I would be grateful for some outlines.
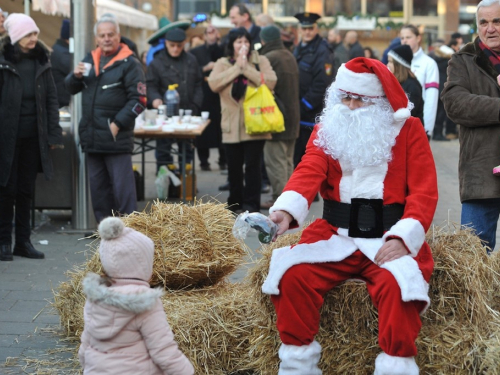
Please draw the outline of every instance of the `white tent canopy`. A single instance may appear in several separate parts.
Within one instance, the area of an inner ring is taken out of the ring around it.
[[[119,23],[126,26],[150,30],[158,30],[158,21],[156,17],[145,13],[128,6],[116,2],[111,0],[94,0],[96,7],[96,15],[98,19],[103,13],[111,13],[115,15]],[[40,11],[45,14],[54,15],[59,15],[70,18],[70,0],[33,0],[32,3],[33,10]]]

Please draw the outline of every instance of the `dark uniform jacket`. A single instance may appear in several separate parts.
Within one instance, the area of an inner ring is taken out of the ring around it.
[[[6,36],[0,40],[0,186],[6,186],[10,175],[18,132],[22,98],[22,83],[16,65],[17,60],[13,46],[10,41],[10,37]],[[36,74],[34,78],[36,82],[36,93],[37,125],[41,158],[41,166],[46,179],[53,177],[53,167],[49,155],[49,145],[62,145],[62,130],[59,124],[58,106],[55,86],[51,71],[51,66],[48,57],[49,53],[47,48],[38,42],[32,53],[36,54]]]
[[[325,92],[332,79],[332,66],[330,60],[330,52],[327,42],[318,34],[314,39],[305,46],[299,44],[294,51],[294,55],[298,63],[300,83],[299,87],[300,109],[300,124],[304,126],[314,126],[316,116],[322,111]]]
[[[131,153],[133,149],[133,132],[135,124],[135,119],[145,108],[146,101],[145,97],[146,93],[143,70],[139,61],[125,44],[121,44],[121,49],[103,69],[99,70],[100,54],[100,47],[93,51],[86,56],[83,61],[92,64],[89,75],[80,79],[76,78],[72,71],[66,78],[66,87],[72,95],[82,92],[82,116],[79,126],[80,143],[84,152],[95,153]],[[109,126],[113,122],[119,127],[119,132],[114,140]]]
[[[59,104],[59,108],[69,105],[71,96],[65,86],[65,77],[71,72],[72,62],[72,57],[69,51],[69,44],[64,42],[62,39],[58,39],[53,46],[53,51],[51,54],[50,59],[52,67],[52,71],[57,91],[57,97]]]
[[[280,38],[265,44],[259,52],[268,59],[277,77],[277,82],[274,91],[275,96],[283,105],[282,111],[285,119],[285,132],[277,133],[272,134],[272,141],[293,140],[298,139],[299,131],[300,116],[299,99],[299,73],[297,63],[293,55],[284,45]]]
[[[459,165],[459,174],[460,196],[461,202],[476,199],[500,198],[500,178],[492,174],[492,168],[500,164],[500,120],[499,116],[500,100],[500,87],[497,82],[498,73],[492,64],[479,46],[479,37],[473,42],[469,43],[451,57],[448,67],[448,78],[441,96],[445,108],[449,118],[460,126],[459,137],[460,142]]]
[[[210,112],[210,122],[201,136],[196,138],[196,147],[209,148],[219,147],[221,144],[221,115],[220,98],[218,93],[214,93],[210,88],[208,84],[208,77],[212,71],[202,72],[203,76],[202,90],[203,88],[203,100],[201,110]],[[216,43],[212,45],[204,44],[189,51],[196,57],[201,69],[210,62],[214,62],[223,56],[223,48]]]
[[[178,84],[177,91],[180,97],[180,109],[193,109],[193,115],[199,114],[203,101],[203,96],[202,83],[203,79],[201,69],[195,57],[191,54],[187,52],[182,52],[178,58],[172,58],[168,53],[167,48],[156,54],[148,69],[146,77],[148,107],[152,109],[152,102],[156,99],[161,99],[165,102],[165,95],[169,85]]]

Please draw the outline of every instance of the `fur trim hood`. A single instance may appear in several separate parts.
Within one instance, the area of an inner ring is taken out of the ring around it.
[[[9,62],[14,63],[18,62],[18,54],[15,45],[12,44],[10,38],[7,34],[6,36],[0,38],[0,55],[3,55],[4,59]],[[44,65],[49,62],[50,48],[42,42],[43,41],[38,40],[37,44],[33,50],[29,52],[36,57],[40,64],[40,65]]]
[[[89,301],[99,304],[104,304],[115,307],[122,310],[136,314],[151,310],[156,304],[158,300],[163,294],[162,289],[152,289],[146,286],[140,285],[129,285],[109,287],[102,283],[100,276],[94,273],[90,273],[83,279],[83,290]]]

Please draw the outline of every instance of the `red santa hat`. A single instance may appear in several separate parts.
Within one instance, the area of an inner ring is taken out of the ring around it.
[[[338,70],[335,83],[336,88],[350,94],[372,98],[382,97],[386,96],[390,104],[394,111],[394,120],[405,120],[411,116],[409,108],[409,101],[407,96],[395,76],[384,64],[377,60],[363,57],[359,57],[349,61],[341,66]]]

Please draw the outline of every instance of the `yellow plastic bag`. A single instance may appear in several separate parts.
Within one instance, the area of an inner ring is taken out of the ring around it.
[[[282,132],[285,130],[283,113],[280,111],[272,93],[263,82],[259,87],[255,87],[247,86],[245,98],[243,105],[246,133],[252,135],[266,133],[277,133]]]

